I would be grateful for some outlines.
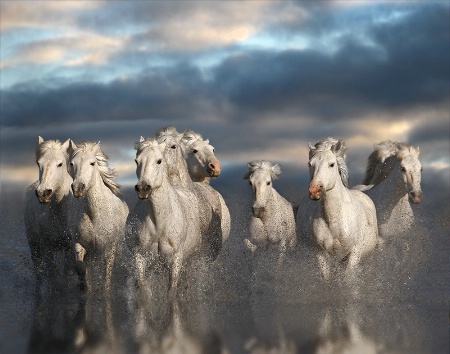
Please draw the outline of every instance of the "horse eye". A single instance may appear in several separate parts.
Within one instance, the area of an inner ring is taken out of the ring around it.
[[[171,148],[171,149],[175,149],[176,147],[176,145],[172,145]]]
[[[215,149],[213,149],[213,153],[215,153]]]
[[[58,164],[57,167],[62,167],[63,163],[62,162]]]
[[[137,165],[138,163],[137,159],[136,158],[135,160],[134,160]]]
[[[93,166],[95,165],[95,162],[91,162],[90,165]]]
[[[401,170],[402,172],[406,172],[406,171],[405,167],[402,167]]]
[[[73,168],[74,164],[73,162],[72,162],[70,162],[70,166],[72,166]]]
[[[192,151],[194,154],[198,152],[199,151],[195,149]]]
[[[252,182],[250,181],[248,181],[249,185],[252,186]]]
[[[157,163],[158,165],[161,164],[162,160],[160,159],[156,161],[158,162]]]
[[[265,184],[270,185],[270,181],[269,181]]]
[[[307,166],[308,164],[308,168],[311,168],[312,166],[310,162],[308,162]]]
[[[331,168],[335,166],[335,163],[331,163],[329,166],[330,168],[331,166]]]

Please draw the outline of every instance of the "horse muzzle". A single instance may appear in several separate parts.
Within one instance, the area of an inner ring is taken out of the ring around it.
[[[139,199],[144,200],[149,198],[152,190],[150,185],[144,182],[142,182],[135,185],[135,190]]]
[[[319,200],[321,196],[323,190],[323,186],[318,184],[310,184],[309,189],[310,199],[315,200]]]
[[[72,183],[72,185],[71,185],[73,193],[76,198],[84,197],[86,193],[86,188],[85,184],[81,183],[77,184]]]
[[[257,207],[253,206],[252,209],[252,215],[256,218],[262,218],[264,216],[265,208],[263,207]]]
[[[409,193],[409,196],[413,204],[416,204],[420,203],[423,195],[422,191],[413,191]]]
[[[218,160],[211,162],[208,164],[207,171],[210,177],[215,178],[216,178],[220,175],[221,171],[221,166]]]
[[[52,195],[53,195],[53,190],[51,189],[46,189],[43,191],[36,190],[36,195],[40,204],[46,204],[50,203]]]

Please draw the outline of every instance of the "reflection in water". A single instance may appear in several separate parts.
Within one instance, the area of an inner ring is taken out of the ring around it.
[[[144,289],[135,287],[128,275],[116,276],[113,294],[107,298],[91,293],[79,293],[68,290],[66,294],[46,294],[36,292],[35,305],[29,333],[25,337],[28,353],[219,353],[223,354],[256,353],[435,353],[444,352],[448,325],[446,295],[438,286],[446,276],[441,270],[440,262],[447,254],[444,247],[427,246],[440,252],[431,256],[423,255],[428,238],[419,228],[407,238],[409,247],[406,252],[402,243],[387,245],[362,266],[357,291],[339,278],[328,283],[322,282],[313,253],[301,245],[297,251],[287,255],[286,260],[279,272],[275,272],[276,254],[262,252],[253,257],[241,249],[245,223],[237,219],[235,229],[216,262],[210,266],[197,259],[184,268],[180,281],[180,292],[174,302],[169,302],[167,296],[168,273],[165,269],[152,275]],[[26,302],[26,292],[15,295]],[[12,303],[8,292],[4,291],[7,302]],[[125,270],[128,266],[125,262],[122,266]]]

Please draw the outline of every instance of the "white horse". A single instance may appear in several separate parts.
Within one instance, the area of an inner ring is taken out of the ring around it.
[[[419,158],[419,147],[415,148],[412,146],[387,140],[374,145],[374,150],[368,158],[368,164],[365,177],[363,182],[364,186],[356,186],[355,189],[363,189],[372,199],[376,207],[380,235],[387,240],[391,239],[397,235],[407,232],[411,228],[415,221],[414,214],[410,202],[414,204],[420,203],[422,197],[421,182],[421,174],[422,168]]]
[[[221,223],[222,239],[223,242],[228,239],[231,228],[231,219],[229,210],[221,194],[210,185],[210,179],[219,177],[221,170],[221,165],[215,154],[215,148],[210,144],[208,139],[204,140],[200,134],[188,129],[183,134],[182,141],[185,146],[186,158],[189,174],[193,181],[203,183],[202,187],[210,192],[210,201],[220,218]]]
[[[175,127],[171,126],[159,129],[156,134],[156,138],[163,148],[163,152],[166,162],[166,169],[169,180],[173,186],[185,188],[194,194],[198,203],[198,214],[203,245],[208,249],[207,254],[211,260],[215,260],[219,253],[225,240],[229,236],[229,231],[225,227],[225,233],[222,232],[221,221],[221,204],[216,192],[208,184],[201,182],[194,182],[190,176],[186,160],[186,147],[182,140],[183,134],[178,133]]]
[[[68,164],[68,156],[69,140],[62,144],[57,140],[45,140],[39,136],[36,151],[36,160],[39,170],[39,180],[28,187],[26,194],[26,201],[24,215],[25,226],[29,246],[38,284],[45,279],[54,281],[60,269],[66,272],[74,270],[75,260],[73,242],[73,235],[68,223],[71,206],[74,200],[71,190],[72,179],[69,173]]]
[[[73,178],[72,189],[75,196],[81,199],[77,209],[74,213],[73,222],[77,231],[76,248],[78,261],[86,264],[86,278],[89,286],[98,281],[98,277],[104,277],[104,289],[110,291],[112,271],[118,244],[123,240],[128,212],[128,206],[120,197],[120,187],[114,179],[116,173],[108,165],[108,158],[101,149],[100,143],[90,142],[83,142],[78,145],[71,141],[72,152],[70,164],[72,169]]]
[[[131,237],[135,254],[138,281],[143,284],[148,261],[159,257],[170,267],[169,292],[170,297],[175,294],[183,261],[192,255],[201,248],[202,241],[199,224],[197,198],[191,191],[180,186],[172,185],[167,174],[166,159],[163,153],[164,147],[154,138],[145,139],[141,138],[135,147],[137,151],[136,158],[138,182],[135,187],[138,197],[142,201],[137,203],[128,220],[129,238]]]
[[[328,138],[313,145],[309,145],[309,165],[311,180],[309,186],[309,193],[312,200],[318,201],[315,208],[311,208],[309,203],[302,203],[297,212],[297,220],[304,220],[312,225],[298,224],[297,228],[310,227],[319,249],[317,256],[320,269],[324,278],[329,279],[332,258],[340,260],[347,258],[346,274],[351,275],[363,257],[371,253],[376,247],[378,240],[378,231],[375,206],[371,199],[360,191],[347,188],[348,184],[348,170],[346,164],[345,144],[342,140],[338,141],[332,138]]]
[[[273,164],[267,161],[262,160],[260,161],[253,161],[248,164],[249,171],[243,176],[249,183],[252,188],[255,198],[252,208],[252,212],[253,216],[250,223],[250,240],[246,238],[244,241],[246,245],[251,251],[255,251],[258,246],[265,247],[273,246],[277,247],[279,252],[278,262],[280,265],[283,260],[287,249],[294,249],[296,242],[295,218],[292,205],[273,188],[273,181],[277,179],[279,174],[281,174],[281,168],[279,164]]]

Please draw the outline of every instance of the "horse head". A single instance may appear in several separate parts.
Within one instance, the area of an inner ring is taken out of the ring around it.
[[[96,173],[100,174],[99,169],[99,160],[103,159],[100,148],[100,142],[96,143],[90,142],[83,142],[77,145],[71,139],[70,144],[72,150],[72,154],[70,164],[73,178],[72,189],[74,196],[78,198],[85,196],[87,192],[92,186]]]
[[[421,180],[422,166],[419,160],[419,155],[420,151],[419,147],[415,148],[412,146],[406,146],[408,147],[399,148],[397,155],[400,162],[400,168],[405,186],[407,192],[410,200],[415,204],[420,203],[423,195],[421,188]]]
[[[252,207],[252,215],[257,218],[262,218],[264,215],[266,204],[272,193],[272,184],[273,180],[277,179],[279,174],[281,174],[281,168],[279,164],[272,165],[270,162],[262,160],[263,161],[253,161],[248,164],[249,170],[244,176],[244,179],[248,181],[255,195],[255,201]]]
[[[39,183],[36,189],[36,194],[40,203],[45,204],[49,204],[55,192],[62,186],[63,179],[68,176],[68,151],[70,139],[62,144],[57,140],[45,140],[39,136],[36,151],[36,160],[39,170]]]
[[[136,164],[136,174],[139,182],[135,186],[135,190],[139,199],[143,200],[149,198],[153,190],[157,189],[162,186],[164,177],[166,174],[165,162],[162,150],[164,147],[160,145],[156,139],[144,139],[142,136],[140,140],[135,146],[137,151],[135,160]]]
[[[221,172],[221,165],[215,154],[215,148],[210,144],[208,139],[204,140],[203,139],[200,134],[196,133],[191,130],[186,130],[182,140],[186,147],[187,161],[189,173],[193,180],[202,181],[206,178],[209,177],[215,178],[219,176]]]
[[[313,147],[310,143],[309,146],[310,150],[309,155],[310,158],[308,163],[311,179],[309,186],[309,195],[312,200],[319,200],[323,194],[335,187],[337,181],[341,180],[344,186],[348,186],[347,173],[347,168],[345,162],[346,157],[345,152],[345,144],[343,140],[336,140],[332,138],[328,138],[323,141],[318,142]]]

